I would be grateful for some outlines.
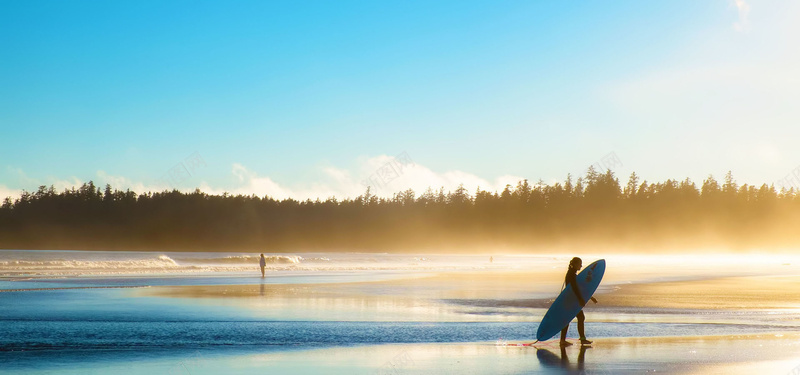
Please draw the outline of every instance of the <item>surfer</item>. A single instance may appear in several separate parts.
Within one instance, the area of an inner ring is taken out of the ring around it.
[[[261,253],[260,256],[260,260],[259,260],[262,277],[263,279],[265,276],[265,271],[266,261],[265,257],[263,253]]]
[[[568,270],[565,276],[564,287],[569,288],[574,292],[582,308],[587,303],[581,294],[577,284],[577,271],[582,268],[582,260],[578,257],[574,257],[570,262]],[[577,314],[578,326],[578,330],[580,337],[581,345],[588,345],[593,342],[586,339],[584,328],[585,315],[582,310]],[[569,322],[562,330],[560,342],[561,346],[568,346],[573,344],[565,340],[569,325]],[[597,301],[594,297],[590,297],[592,302],[597,303]]]

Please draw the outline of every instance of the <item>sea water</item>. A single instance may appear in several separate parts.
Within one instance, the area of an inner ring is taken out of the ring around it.
[[[0,373],[56,373],[62,370],[89,372],[110,364],[145,362],[167,364],[184,363],[190,358],[214,361],[250,354],[365,345],[484,342],[531,340],[547,304],[547,298],[559,292],[551,286],[520,285],[521,298],[437,298],[453,285],[417,283],[407,284],[383,283],[394,280],[407,280],[436,274],[544,270],[560,273],[571,257],[560,255],[493,255],[474,255],[323,253],[268,254],[268,278],[261,279],[257,254],[160,252],[17,251],[0,251]],[[617,308],[594,311],[586,330],[594,337],[627,337],[748,334],[795,328],[795,312],[738,311],[691,311]],[[606,289],[622,282],[667,281],[748,273],[795,272],[796,259],[789,257],[728,259],[729,264],[710,274],[700,258],[609,256],[609,267],[628,267],[624,281],[610,273]],[[317,289],[326,292],[334,283],[356,294],[336,294],[296,298],[164,298],[141,292],[150,288],[212,285],[255,285],[263,289],[273,286],[328,285]],[[187,366],[170,367],[169,373],[189,373]],[[153,372],[152,367],[130,368],[128,373]],[[575,336],[574,324],[569,335]]]

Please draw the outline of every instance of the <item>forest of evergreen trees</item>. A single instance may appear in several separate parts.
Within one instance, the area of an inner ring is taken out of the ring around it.
[[[461,252],[518,249],[522,251],[586,248],[644,251],[721,247],[738,249],[781,248],[800,245],[800,198],[794,189],[777,191],[773,186],[738,186],[729,172],[721,183],[710,176],[699,186],[688,179],[655,183],[641,182],[634,172],[624,187],[611,171],[600,173],[591,168],[585,176],[551,185],[521,181],[515,186],[508,185],[502,192],[430,189],[419,195],[411,189],[397,193],[391,198],[379,198],[368,191],[354,199],[302,201],[253,196],[209,195],[197,190],[191,194],[174,191],[140,193],[98,187],[91,182],[60,192],[42,185],[36,192],[24,192],[18,200],[6,199],[0,208],[0,249],[64,249],[194,251],[456,251]]]

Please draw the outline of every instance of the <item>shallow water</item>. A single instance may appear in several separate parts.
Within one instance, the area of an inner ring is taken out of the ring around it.
[[[340,348],[349,353],[394,345],[462,344],[477,342],[479,346],[493,347],[497,341],[531,341],[543,314],[558,289],[565,257],[519,256],[496,256],[492,264],[483,256],[356,254],[295,254],[281,255],[300,262],[275,265],[265,280],[249,265],[234,270],[220,261],[231,254],[178,254],[79,252],[14,252],[2,252],[6,276],[0,283],[0,361],[3,373],[78,373],[114,371],[124,373],[210,373],[243,360],[251,372],[265,365],[306,370],[312,374],[320,368],[296,362],[300,357],[290,353],[306,353],[314,360],[322,360]],[[709,310],[602,306],[587,307],[587,330],[592,338],[683,337],[762,334],[798,331],[798,312],[790,309]],[[630,282],[698,279],[737,274],[794,274],[797,267],[780,258],[728,263],[726,268],[706,268],[695,260],[680,268],[685,258],[610,257],[605,289]],[[456,363],[431,362],[429,366],[452,365],[453,373],[467,373],[453,352],[447,352]],[[525,275],[514,272],[539,268],[546,277],[528,282]],[[157,270],[150,262],[169,257],[176,265]],[[543,364],[527,368],[517,361],[510,372],[549,368]],[[378,371],[369,361],[352,365],[368,373]],[[409,373],[426,373],[420,367],[404,369]],[[199,264],[187,265],[189,259],[204,259]],[[187,365],[194,358],[205,366]],[[573,323],[568,336],[578,336]],[[654,272],[654,262],[661,265],[662,272]],[[390,355],[384,348],[370,351]],[[34,262],[49,262],[36,269]],[[137,363],[137,367],[125,367],[123,363]],[[128,267],[122,272],[111,265]],[[673,266],[662,267],[670,259]]]

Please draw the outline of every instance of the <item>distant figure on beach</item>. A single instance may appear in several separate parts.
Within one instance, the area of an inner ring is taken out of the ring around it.
[[[578,257],[574,257],[570,262],[566,276],[565,274],[564,288],[570,288],[575,294],[582,308],[587,303],[581,294],[577,284],[577,271],[582,268],[582,260]],[[578,326],[578,330],[580,337],[581,345],[588,345],[593,342],[586,339],[584,328],[585,315],[582,310],[577,314]],[[562,330],[560,342],[561,346],[568,346],[573,344],[565,340],[569,325],[569,322]],[[591,296],[591,300],[595,303],[597,303],[597,299]]]
[[[490,263],[493,263],[493,258],[494,257],[490,256]]]
[[[265,277],[265,273],[266,261],[265,257],[263,253],[261,253],[260,256],[260,260],[259,260],[262,277],[263,278]]]

